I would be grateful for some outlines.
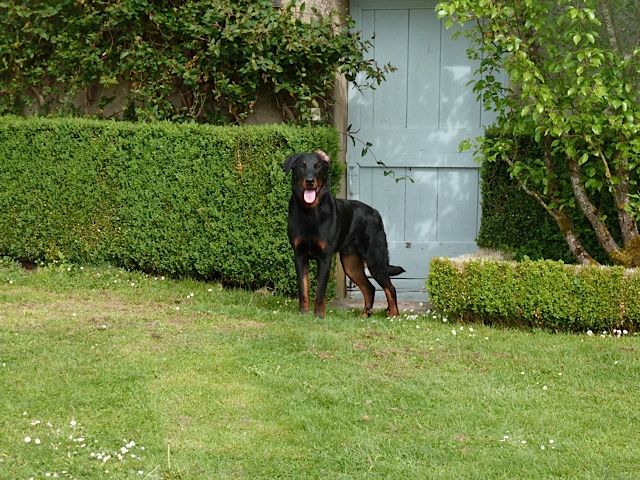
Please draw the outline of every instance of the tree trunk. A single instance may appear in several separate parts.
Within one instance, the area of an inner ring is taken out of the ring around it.
[[[616,169],[617,183],[613,185],[613,191],[618,217],[619,224],[624,245],[617,262],[627,267],[640,267],[640,236],[636,219],[628,212],[629,202],[629,174],[627,166],[627,162],[623,160],[620,167]]]
[[[571,252],[578,262],[583,265],[588,265],[597,263],[586,250],[575,232],[572,220],[568,216],[564,211],[558,209],[554,210],[547,209],[548,211],[557,223],[564,238]]]
[[[615,205],[617,210],[619,223],[623,241],[625,246],[639,236],[638,226],[634,217],[628,212],[629,202],[629,180],[628,161],[620,158],[619,165],[615,170],[617,182],[613,184],[613,190]]]
[[[572,188],[579,207],[591,225],[596,235],[597,240],[606,253],[611,258],[617,263],[619,263],[620,248],[604,222],[600,217],[600,212],[593,204],[582,181],[580,167],[576,159],[568,157],[567,162]]]
[[[520,187],[529,195],[535,199],[556,222],[563,237],[570,251],[578,263],[584,265],[588,265],[597,263],[588,252],[580,240],[575,230],[572,219],[560,208],[551,208],[550,203],[539,193],[529,188],[521,179],[516,176],[515,178]],[[544,141],[544,160],[547,171],[548,185],[548,194],[552,204],[559,204],[557,194],[558,188],[556,182],[555,168],[553,162],[551,139],[547,137]],[[516,147],[513,153],[514,158],[507,159],[507,163],[513,168],[515,159],[518,155],[519,149],[516,142]]]
[[[597,263],[586,250],[576,233],[572,220],[561,208],[552,209],[543,204],[543,206],[556,222],[568,246],[570,251],[579,263],[584,265]],[[544,152],[544,161],[547,171],[548,185],[548,192],[553,204],[559,204],[558,191],[553,154],[552,139],[547,136],[543,140]]]
[[[613,50],[618,53],[622,56],[622,50],[619,43],[617,34],[616,29],[613,23],[613,19],[608,1],[604,0],[606,1],[601,2],[602,16],[610,45]]]

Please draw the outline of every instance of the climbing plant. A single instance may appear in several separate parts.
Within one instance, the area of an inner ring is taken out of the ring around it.
[[[339,16],[335,11],[327,16],[293,3],[281,8],[274,7],[271,0],[33,0],[29,2],[2,0],[0,4],[0,114],[34,111],[44,114],[114,116],[135,120],[161,119],[221,123],[242,123],[254,109],[260,96],[268,97],[281,109],[285,118],[298,123],[330,118],[336,74],[344,74],[349,81],[361,80],[360,85],[380,84],[389,68],[364,58],[369,43],[362,40],[351,19]]]

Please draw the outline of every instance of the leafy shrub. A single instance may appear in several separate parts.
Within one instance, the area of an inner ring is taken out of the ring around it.
[[[477,240],[478,245],[485,248],[492,248],[510,252],[518,258],[528,257],[534,259],[556,259],[571,263],[572,257],[555,222],[536,201],[519,188],[515,182],[511,180],[504,164],[485,162],[481,167],[482,220]]]
[[[640,235],[638,231],[640,204],[638,171],[640,167],[640,47],[639,38],[628,26],[638,24],[640,9],[617,6],[626,14],[614,15],[615,8],[608,2],[585,2],[545,0],[530,3],[522,10],[518,1],[482,2],[475,0],[439,1],[438,16],[446,18],[446,26],[467,24],[473,26],[465,32],[474,44],[466,53],[479,64],[473,88],[487,109],[495,110],[495,127],[499,135],[480,138],[477,151],[482,162],[505,162],[513,179],[545,209],[558,225],[572,254],[580,264],[589,265],[598,262],[595,253],[589,250],[567,210],[579,212],[611,262],[629,267],[640,266]],[[541,154],[537,156],[521,155],[523,136],[526,143],[534,143]],[[601,208],[601,201],[607,197],[616,199],[605,203],[606,209]],[[609,225],[613,216],[615,229]]]
[[[532,197],[523,191],[509,173],[508,165],[503,162],[483,162],[480,169],[482,204],[482,219],[477,241],[480,247],[505,251],[513,254],[518,259],[524,258],[561,260],[567,263],[574,263],[575,259],[569,250],[556,222],[552,218]],[[568,206],[565,210],[572,220],[576,231],[587,248],[600,263],[608,263],[607,256],[599,245],[593,232],[588,223],[575,207]],[[521,138],[519,142],[522,148],[520,155],[529,162],[534,162],[544,154],[532,139]],[[616,228],[616,218],[612,208],[613,200],[604,191],[598,198],[598,206],[608,217],[609,228],[615,232]],[[496,132],[489,130],[485,135],[491,139],[496,136]]]
[[[286,225],[290,180],[280,167],[285,158],[296,152],[322,148],[335,158],[338,148],[337,134],[333,128],[276,126],[250,127],[215,127],[195,124],[181,125],[168,123],[138,124],[77,119],[23,119],[0,117],[0,185],[0,255],[31,262],[63,261],[93,264],[107,262],[116,265],[179,276],[186,275],[219,280],[228,284],[252,288],[269,286],[286,293],[295,291],[295,272],[286,235]],[[333,186],[337,186],[340,175],[340,164],[332,162]]]
[[[431,263],[430,275],[427,284],[431,302],[438,311],[466,320],[479,320],[491,323],[573,331],[625,329],[632,331],[640,327],[640,272],[619,267],[583,266],[567,265],[559,261],[535,261],[511,262],[479,259],[463,261],[441,258],[434,258]]]
[[[313,12],[304,19],[290,6],[282,10],[274,8],[271,0],[185,0],[170,2],[147,0],[104,2],[41,0],[29,2],[8,0],[0,3],[0,101],[0,114],[22,114],[25,109],[54,113],[107,116],[120,115],[129,120],[182,120],[215,123],[241,123],[254,108],[260,97],[273,97],[291,120],[307,122],[319,112],[326,118],[330,117],[336,73],[342,73],[352,81],[359,73],[365,82],[379,83],[388,69],[362,57],[371,43],[362,41],[350,18],[342,22],[332,15],[322,16]]]

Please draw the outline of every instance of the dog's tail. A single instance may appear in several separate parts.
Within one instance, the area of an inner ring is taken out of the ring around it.
[[[389,265],[389,275],[392,276],[396,276],[401,274],[405,272],[405,269],[399,266],[397,266]]]

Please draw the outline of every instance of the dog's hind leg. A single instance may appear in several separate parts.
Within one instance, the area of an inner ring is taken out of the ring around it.
[[[375,264],[368,264],[369,271],[378,284],[382,287],[387,299],[387,314],[391,317],[399,316],[399,311],[397,301],[396,289],[391,282],[389,272],[389,268],[385,268]]]
[[[397,296],[395,287],[389,282],[388,287],[383,287],[387,300],[388,305],[387,312],[388,316],[393,317],[399,316],[399,311],[397,301]]]
[[[362,313],[363,316],[370,316],[373,306],[375,294],[375,288],[368,279],[365,273],[363,260],[356,254],[345,254],[341,253],[340,258],[343,268],[348,277],[358,286],[364,298],[364,309]]]

